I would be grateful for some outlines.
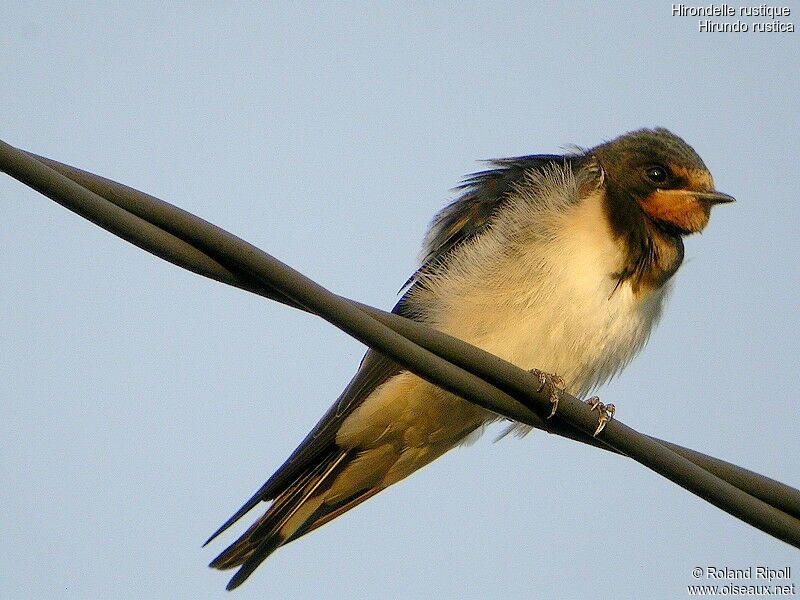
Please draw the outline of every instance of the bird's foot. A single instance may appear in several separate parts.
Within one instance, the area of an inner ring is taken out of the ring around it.
[[[549,398],[551,406],[551,411],[547,418],[552,418],[556,413],[559,401],[559,392],[565,390],[566,386],[563,380],[559,375],[546,373],[537,369],[532,369],[530,372],[536,376],[540,382],[540,386],[537,392],[541,392],[545,386],[549,386],[550,392]]]
[[[598,425],[593,435],[596,436],[603,431],[607,423],[612,420],[616,410],[614,404],[610,404],[606,405],[600,401],[599,396],[594,396],[584,401],[590,405],[592,411],[597,410],[599,413]]]

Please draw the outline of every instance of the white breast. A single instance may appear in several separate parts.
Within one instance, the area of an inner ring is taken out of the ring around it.
[[[431,315],[433,324],[450,334],[470,342],[525,369],[535,368],[562,375],[571,394],[582,395],[617,372],[642,348],[661,312],[665,289],[635,296],[628,282],[618,286],[613,274],[621,271],[624,257],[622,247],[614,238],[604,214],[600,196],[596,194],[577,205],[545,217],[553,221],[546,228],[519,243],[511,253],[497,250],[495,236],[483,236],[461,259],[462,264],[437,277],[432,295],[439,298]],[[475,264],[492,264],[493,268],[478,270],[471,278],[466,271],[471,260]],[[542,218],[533,213],[529,218]]]
[[[491,230],[462,245],[440,270],[424,275],[424,285],[416,286],[410,299],[429,324],[527,369],[535,368],[562,376],[571,394],[581,396],[622,368],[644,344],[661,311],[664,289],[637,296],[627,283],[618,286],[613,274],[622,270],[624,251],[610,231],[599,192],[578,202],[576,182],[563,172],[537,184],[537,198],[519,198],[494,219]],[[408,372],[386,382],[344,421],[336,437],[340,447],[389,448],[382,471],[387,485],[425,464],[454,445],[491,416],[486,412],[425,382]]]

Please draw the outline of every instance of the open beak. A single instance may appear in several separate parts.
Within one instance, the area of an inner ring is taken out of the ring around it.
[[[735,198],[725,193],[714,191],[714,192],[692,193],[694,197],[710,206],[719,204],[735,202]]]

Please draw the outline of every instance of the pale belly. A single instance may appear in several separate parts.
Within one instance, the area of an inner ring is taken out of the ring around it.
[[[489,269],[472,269],[471,264],[480,264],[480,258],[470,259],[468,252],[487,255],[494,251],[490,242],[467,249],[462,264],[441,273],[424,288],[415,299],[432,326],[475,345],[526,370],[535,368],[562,376],[571,394],[581,396],[619,371],[641,349],[661,311],[665,287],[637,296],[626,282],[618,287],[612,275],[619,268],[620,250],[607,231],[597,225],[603,222],[598,204],[588,202],[565,218],[572,220],[553,243],[530,247],[530,256],[519,255],[504,265],[502,251],[497,251]],[[495,416],[428,383],[410,373],[402,373],[380,386],[343,422],[335,440],[340,447],[365,449],[364,463],[372,462],[373,474],[383,473],[380,485],[389,485],[438,457]]]
[[[652,308],[635,300],[628,290],[621,288],[591,311],[585,302],[557,303],[535,313],[515,314],[496,311],[481,318],[463,319],[454,318],[450,325],[441,328],[527,370],[535,368],[562,376],[570,393],[580,396],[618,371],[645,342],[653,319]],[[358,448],[365,452],[363,466],[376,480],[373,485],[388,486],[439,457],[496,416],[433,385],[406,371],[392,378],[377,389],[343,423],[336,437],[338,446]]]

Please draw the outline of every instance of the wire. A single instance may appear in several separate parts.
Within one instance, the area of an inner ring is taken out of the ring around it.
[[[152,196],[88,172],[19,150],[0,141],[0,169],[83,217],[147,251],[191,271],[299,309],[315,314],[429,381],[502,416],[600,448],[623,454],[637,461],[725,511],[779,539],[800,548],[800,491],[736,465],[634,431],[615,418],[598,437],[592,437],[598,418],[583,401],[561,392],[557,415],[549,421],[541,417],[550,412],[550,402],[537,377],[475,347],[416,322],[337,296],[249,243],[196,216]]]

